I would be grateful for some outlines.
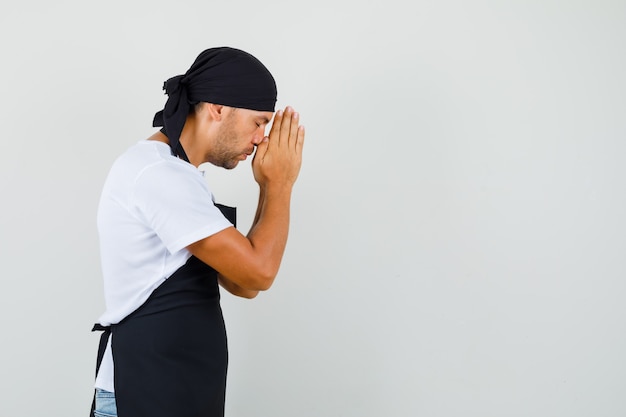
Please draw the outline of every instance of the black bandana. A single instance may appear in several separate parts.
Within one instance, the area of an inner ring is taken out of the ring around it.
[[[199,102],[206,102],[244,109],[273,112],[277,95],[277,91],[275,81],[268,69],[255,57],[243,51],[227,47],[207,49],[201,53],[187,72],[169,79],[164,84],[163,88],[169,97],[163,109],[155,114],[153,127],[163,127],[162,131],[168,138],[173,152],[187,159],[179,143],[180,136],[191,106]]]

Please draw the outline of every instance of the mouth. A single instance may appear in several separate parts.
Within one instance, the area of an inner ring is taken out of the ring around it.
[[[246,151],[242,154],[242,156],[244,160],[248,157],[247,156],[253,155],[252,154],[254,150],[254,149]]]

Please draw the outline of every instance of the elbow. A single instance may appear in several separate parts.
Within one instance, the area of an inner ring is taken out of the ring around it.
[[[252,279],[250,284],[250,288],[257,291],[267,291],[272,285],[274,281],[277,274],[277,271],[272,268],[265,267],[261,269],[256,273]]]
[[[240,265],[237,272],[230,275],[230,280],[239,286],[246,293],[251,292],[255,293],[254,297],[258,291],[267,291],[272,285],[278,272],[278,267],[260,259],[258,261]],[[247,298],[252,298],[245,295],[241,295]],[[221,274],[226,275],[223,271]]]
[[[260,291],[250,290],[245,290],[245,291],[238,294],[236,294],[240,297],[247,299],[252,299],[256,298],[259,292]]]
[[[274,281],[275,277],[275,275],[264,275],[256,278],[254,286],[256,291],[266,291],[270,289]]]

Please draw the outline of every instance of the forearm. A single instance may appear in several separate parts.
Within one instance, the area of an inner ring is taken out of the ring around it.
[[[255,253],[264,263],[265,275],[273,280],[278,271],[287,242],[290,217],[290,212],[292,185],[270,185],[261,187],[258,206],[254,222],[247,236]]]
[[[259,198],[257,207],[254,219],[252,224],[251,229],[256,225],[260,217],[262,210],[265,196],[264,187],[260,187],[259,194]]]

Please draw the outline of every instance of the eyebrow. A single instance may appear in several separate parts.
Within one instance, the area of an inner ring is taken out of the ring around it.
[[[264,124],[268,124],[270,121],[270,119],[266,117],[263,116],[258,119],[264,122]]]

